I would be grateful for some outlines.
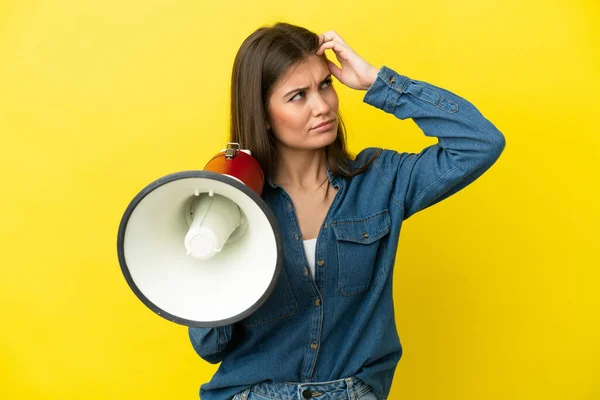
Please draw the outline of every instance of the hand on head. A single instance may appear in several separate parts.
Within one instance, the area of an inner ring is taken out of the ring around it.
[[[351,88],[361,90],[367,90],[375,80],[379,69],[373,66],[362,58],[346,44],[344,40],[334,31],[329,31],[319,35],[319,48],[316,55],[323,55],[326,49],[332,49],[342,68],[327,59],[328,67],[331,73],[343,84]]]

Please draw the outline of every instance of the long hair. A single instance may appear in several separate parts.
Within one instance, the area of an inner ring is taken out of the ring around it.
[[[274,177],[277,157],[277,147],[274,135],[266,126],[267,116],[267,105],[275,84],[291,67],[315,54],[318,49],[318,35],[302,27],[280,22],[270,27],[261,27],[247,37],[238,51],[233,66],[231,86],[231,112],[230,141],[239,143],[241,148],[249,149],[262,167],[266,177]],[[352,169],[350,163],[355,157],[346,150],[345,126],[338,112],[338,125],[336,140],[325,148],[327,166],[333,175],[349,178],[359,174],[366,170],[379,154],[378,152],[364,165],[358,168]]]

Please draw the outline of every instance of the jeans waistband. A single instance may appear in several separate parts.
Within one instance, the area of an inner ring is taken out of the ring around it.
[[[354,377],[348,378],[326,382],[311,383],[273,382],[265,382],[257,384],[242,392],[240,398],[245,400],[251,391],[264,396],[269,397],[275,400],[306,400],[310,399],[323,400],[354,400],[372,389],[360,380]]]

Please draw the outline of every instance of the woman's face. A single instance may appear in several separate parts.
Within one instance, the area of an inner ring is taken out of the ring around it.
[[[324,57],[314,55],[294,66],[276,82],[274,88],[267,105],[268,120],[267,127],[270,127],[279,145],[296,150],[310,150],[322,148],[334,142],[336,138],[338,123],[337,117],[338,109],[338,97],[332,85],[331,76]],[[318,126],[326,122],[329,122],[323,126]]]

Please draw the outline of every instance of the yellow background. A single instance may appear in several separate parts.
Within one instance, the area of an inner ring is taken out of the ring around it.
[[[207,159],[224,146],[228,129],[229,81],[233,59],[243,39],[262,24],[285,20],[319,32],[334,29],[362,56],[376,66],[387,65],[402,74],[440,86],[469,100],[506,135],[507,145],[502,157],[482,178],[449,199],[412,217],[404,224],[395,273],[396,319],[405,352],[396,373],[390,399],[462,400],[505,399],[600,399],[599,194],[600,131],[597,112],[600,89],[599,4],[594,0],[420,1],[249,1],[65,0],[59,1],[3,0],[0,4],[0,218],[1,268],[0,399],[196,399],[200,384],[209,380],[216,367],[202,361],[189,345],[186,328],[157,317],[137,299],[122,276],[116,255],[116,237],[119,221],[130,200],[148,183],[171,172],[202,168]],[[348,126],[350,149],[356,152],[369,145],[416,152],[437,140],[425,137],[412,121],[400,121],[361,102],[364,95],[337,84],[343,115]]]

